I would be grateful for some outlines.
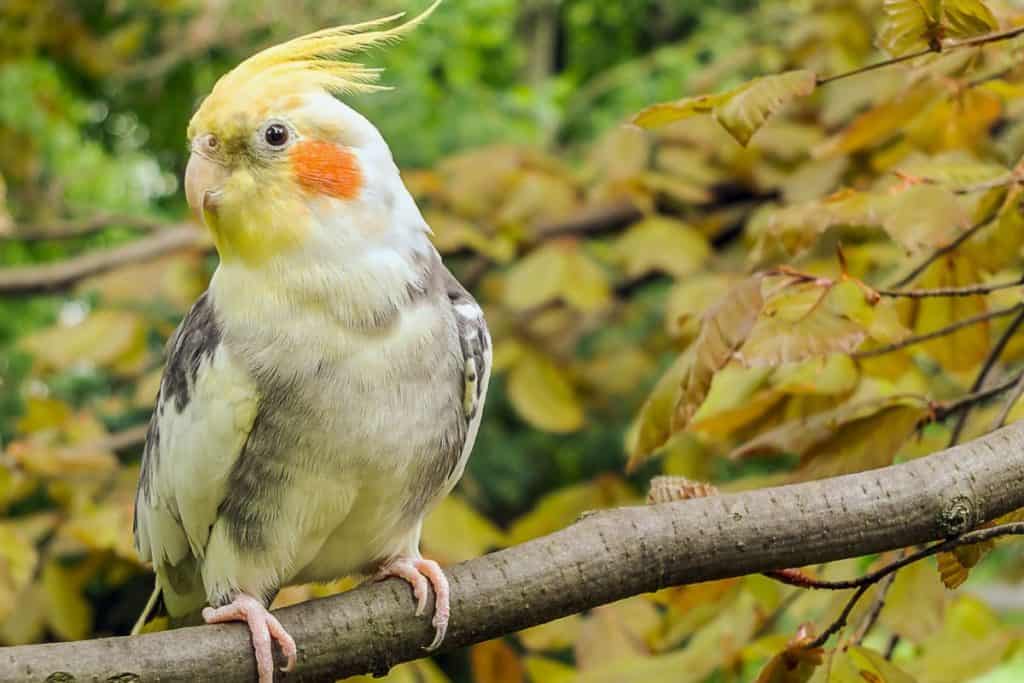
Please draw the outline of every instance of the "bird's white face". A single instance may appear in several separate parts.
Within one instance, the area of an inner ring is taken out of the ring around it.
[[[251,110],[225,110],[196,126],[190,141],[192,152],[184,178],[188,202],[211,230],[223,261],[240,260],[255,267],[291,250],[313,246],[318,248],[393,239],[395,230],[426,229],[402,182],[387,145],[377,128],[358,112],[322,90],[279,97]]]

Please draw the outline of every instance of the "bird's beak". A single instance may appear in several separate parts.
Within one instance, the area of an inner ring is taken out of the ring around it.
[[[202,217],[208,212],[215,212],[222,192],[222,186],[228,175],[228,170],[226,166],[199,153],[193,151],[188,162],[185,174],[185,186],[186,196],[189,206]]]

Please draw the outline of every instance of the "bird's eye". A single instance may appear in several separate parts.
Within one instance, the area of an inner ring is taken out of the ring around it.
[[[284,145],[288,142],[289,136],[288,130],[283,124],[275,123],[268,126],[265,131],[264,136],[268,145],[275,147],[280,147]]]

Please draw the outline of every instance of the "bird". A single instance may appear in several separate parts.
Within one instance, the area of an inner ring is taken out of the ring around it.
[[[210,233],[220,260],[206,290],[195,302],[167,344],[167,359],[142,456],[134,519],[135,544],[140,557],[153,565],[157,585],[139,625],[160,599],[172,619],[199,614],[206,623],[244,621],[250,632],[260,683],[273,681],[275,643],[293,668],[299,648],[268,607],[282,586],[354,576],[399,577],[410,584],[420,616],[434,593],[432,650],[444,640],[450,616],[450,584],[439,564],[420,555],[423,518],[460,480],[479,429],[491,368],[492,344],[481,307],[445,266],[431,242],[431,230],[406,187],[386,141],[373,123],[343,101],[348,94],[380,90],[379,70],[358,63],[360,52],[393,42],[427,19],[441,1],[437,0],[419,16],[400,24],[403,14],[321,30],[259,51],[219,78],[188,124],[189,157],[183,182],[187,201]]]

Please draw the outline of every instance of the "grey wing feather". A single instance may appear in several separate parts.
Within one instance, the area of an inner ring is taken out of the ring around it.
[[[491,340],[482,309],[471,295],[446,268],[442,265],[447,296],[454,312],[460,346],[464,362],[463,383],[463,414],[467,424],[465,437],[452,479],[457,480],[464,467],[474,443],[481,420],[486,392],[490,377],[492,361]],[[450,480],[447,489],[454,485],[455,481]]]
[[[223,483],[251,428],[258,402],[252,379],[224,349],[212,301],[207,293],[198,299],[168,343],[168,358],[144,449],[135,506],[135,545],[142,559],[153,562],[168,610],[174,617],[203,605],[206,599],[200,575],[202,560],[209,534],[223,496]]]

